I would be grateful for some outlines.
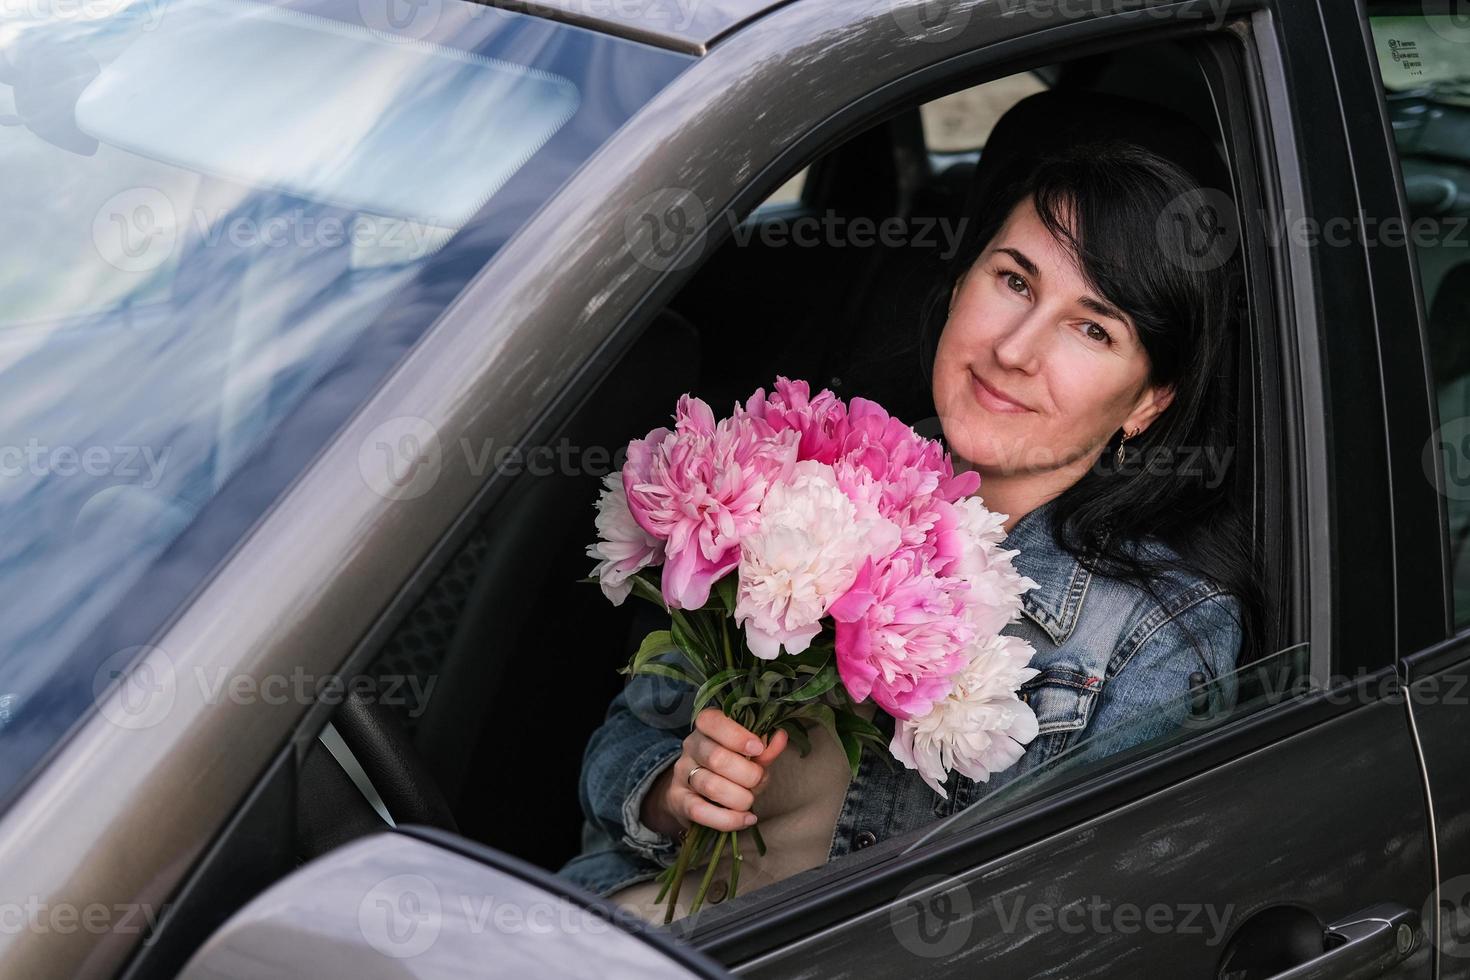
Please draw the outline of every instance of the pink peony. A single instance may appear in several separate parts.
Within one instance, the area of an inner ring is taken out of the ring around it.
[[[777,431],[790,429],[800,433],[798,459],[830,463],[836,458],[846,433],[847,410],[841,399],[825,388],[814,398],[809,397],[808,382],[778,377],[772,394],[768,397],[761,387],[746,402],[746,412],[767,422]]]
[[[627,580],[642,568],[661,564],[664,559],[664,543],[647,532],[635,521],[629,509],[620,472],[604,476],[604,488],[598,497],[596,524],[599,540],[587,548],[588,556],[600,560],[593,572],[607,598],[615,605],[621,605],[631,590],[633,584]]]
[[[901,548],[886,559],[865,561],[851,589],[829,607],[836,626],[836,657],[842,682],[857,702],[870,696],[888,713],[901,719],[926,713],[934,701],[947,696],[952,678],[967,662],[964,648],[974,637],[974,627],[966,620],[964,598],[968,586],[962,580],[938,576],[926,565],[921,554],[912,548]]]
[[[882,507],[884,514],[903,526],[909,525],[915,512],[921,512],[931,498],[952,502],[974,493],[979,488],[979,474],[969,471],[955,475],[951,459],[938,441],[922,437],[910,426],[893,417],[877,403],[855,396],[848,407],[846,430],[840,450],[841,458],[865,469],[883,486]],[[917,543],[913,533],[905,533],[906,543]]]
[[[686,394],[678,402],[673,433],[663,427],[630,444],[623,479],[629,510],[641,528],[664,543],[667,561],[661,581],[665,601],[673,608],[692,609],[706,604],[713,583],[738,565],[741,539],[758,525],[760,506],[771,483],[788,478],[795,463],[799,434],[794,430],[777,431],[767,422],[736,407],[732,417],[716,421],[707,403]]]

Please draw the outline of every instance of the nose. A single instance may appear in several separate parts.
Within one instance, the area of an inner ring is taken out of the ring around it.
[[[997,362],[1002,368],[1030,374],[1035,372],[1039,364],[1045,335],[1045,323],[1038,306],[1032,306],[1023,314],[1014,319],[995,340],[994,353]]]

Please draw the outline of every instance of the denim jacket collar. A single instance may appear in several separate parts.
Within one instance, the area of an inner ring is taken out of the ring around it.
[[[1013,560],[1014,567],[1037,583],[1037,587],[1022,594],[1022,611],[1059,646],[1066,641],[1076,626],[1091,576],[1077,559],[1057,544],[1050,530],[1052,502],[1048,501],[1024,514],[1004,539],[1004,548],[1020,550]]]

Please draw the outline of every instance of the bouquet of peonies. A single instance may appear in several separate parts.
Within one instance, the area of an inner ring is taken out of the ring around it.
[[[694,688],[692,715],[713,705],[763,739],[783,728],[804,756],[810,744],[807,725],[822,725],[842,745],[855,774],[864,745],[884,748],[884,735],[855,709],[869,698],[896,720],[888,751],[942,796],[951,769],[981,781],[1015,763],[1037,731],[1035,715],[1016,691],[1030,676],[1031,644],[1000,631],[1019,614],[1021,593],[1036,585],[1011,566],[1015,552],[1001,549],[1005,516],[989,512],[976,494],[978,473],[955,474],[948,454],[870,400],[854,397],[848,406],[827,389],[812,398],[807,383],[779,377],[770,396],[761,388],[727,418],[717,420],[706,403],[686,394],[679,399],[673,432],[662,427],[629,444],[625,467],[607,477],[597,507],[594,580],[615,605],[634,592],[667,610],[672,628],[650,633],[623,672],[673,678]],[[737,892],[740,863],[738,834],[695,826],[685,839],[676,862],[660,878],[671,918],[685,872],[707,861],[709,867],[690,907],[696,912],[727,844],[731,849],[730,896]]]

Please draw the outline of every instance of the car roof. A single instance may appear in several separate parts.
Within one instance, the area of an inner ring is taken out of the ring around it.
[[[744,23],[791,0],[609,0],[488,0],[493,6],[516,10],[687,53],[701,55],[720,37]]]

